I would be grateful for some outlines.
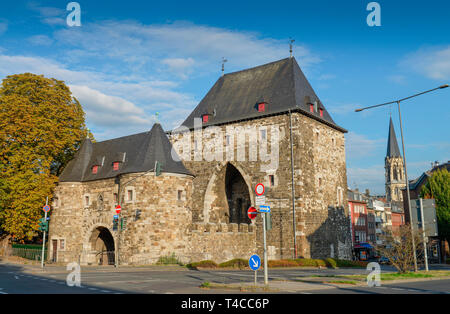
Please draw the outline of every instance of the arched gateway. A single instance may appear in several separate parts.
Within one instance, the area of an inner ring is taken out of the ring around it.
[[[90,237],[89,241],[91,248],[91,257],[95,256],[95,260],[93,262],[97,265],[114,265],[115,259],[115,250],[114,239],[111,233],[108,228],[99,226],[94,229]]]

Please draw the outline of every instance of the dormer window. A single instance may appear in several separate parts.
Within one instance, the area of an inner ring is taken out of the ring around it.
[[[257,106],[258,110],[258,112],[264,112],[265,110],[265,103],[263,102],[261,104],[260,102]]]
[[[113,171],[118,171],[119,169],[119,162],[113,162]]]
[[[320,117],[323,117],[323,109],[321,108],[319,109],[320,115]]]
[[[98,166],[96,165],[92,167],[92,174],[97,174],[98,172]]]
[[[310,106],[310,112],[313,113],[314,113],[314,104],[309,104]]]
[[[207,123],[209,119],[209,115],[208,114],[204,114],[202,117],[202,119],[203,123]]]

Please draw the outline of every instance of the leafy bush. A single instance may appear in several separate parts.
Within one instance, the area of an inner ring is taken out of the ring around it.
[[[173,254],[166,256],[160,256],[156,264],[161,265],[182,265],[182,264],[178,259],[175,254],[176,253],[171,253]]]
[[[305,259],[295,259],[296,263],[297,261],[298,266],[307,266],[314,267],[318,266],[316,260],[312,259],[308,259],[304,258]]]
[[[269,260],[268,265],[270,267],[296,267],[300,266],[296,260],[286,259],[282,259],[284,260]]]
[[[335,259],[331,258],[327,258],[326,260],[325,258],[325,262],[327,266],[328,267],[336,268],[338,267],[337,265],[337,261]]]
[[[248,267],[248,261],[244,259],[242,259],[236,258],[238,259],[233,259],[229,261],[224,262],[219,264],[218,266],[222,268],[230,267],[235,268],[243,269]]]
[[[204,261],[195,262],[187,264],[186,266],[191,269],[196,269],[200,267],[205,268],[217,268],[218,266],[214,261],[208,260],[202,260]]]

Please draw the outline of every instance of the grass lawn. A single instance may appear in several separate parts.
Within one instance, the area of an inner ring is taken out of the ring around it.
[[[396,280],[402,280],[422,278],[441,278],[450,277],[450,271],[420,271],[416,273],[415,272],[403,273],[381,273],[379,278],[383,281]],[[367,275],[344,275],[339,277],[345,278],[365,280],[367,277]]]

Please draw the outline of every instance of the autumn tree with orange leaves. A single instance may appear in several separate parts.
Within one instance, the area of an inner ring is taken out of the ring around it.
[[[55,79],[29,73],[7,76],[0,87],[0,228],[2,232],[10,235],[19,240],[31,239],[37,235],[38,221],[43,215],[42,207],[45,203],[46,197],[51,201],[52,195],[58,176],[67,162],[71,159],[83,140],[89,132],[85,125],[85,116],[81,104],[73,97],[69,88],[61,81]]]

